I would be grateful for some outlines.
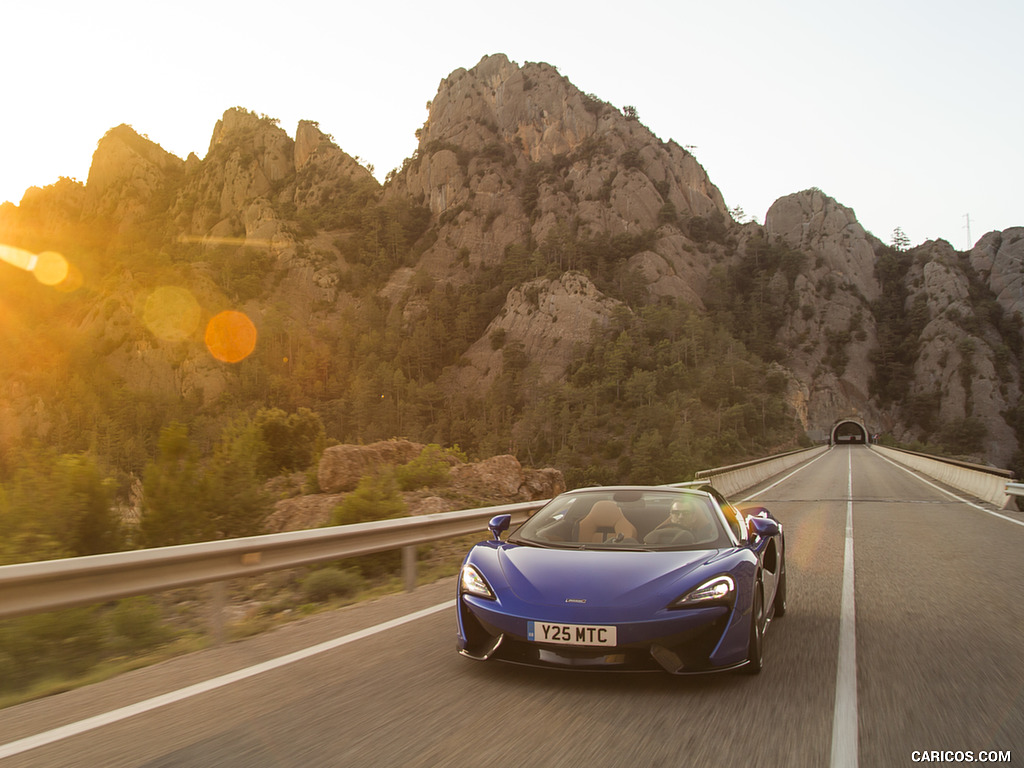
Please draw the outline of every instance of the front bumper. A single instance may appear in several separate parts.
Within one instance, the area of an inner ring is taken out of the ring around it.
[[[617,646],[601,647],[544,643],[529,639],[526,625],[530,619],[553,621],[557,616],[520,616],[503,611],[496,602],[462,594],[458,601],[459,632],[457,646],[462,655],[478,660],[497,660],[534,666],[575,669],[663,670],[676,674],[700,673],[730,669],[745,664],[748,632],[740,626],[744,623],[730,606],[718,606],[660,611],[658,616],[642,621],[613,622],[617,629]]]

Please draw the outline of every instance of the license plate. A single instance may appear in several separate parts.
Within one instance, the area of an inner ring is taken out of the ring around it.
[[[536,642],[586,646],[616,646],[616,627],[551,623],[535,621],[528,621],[528,640]]]

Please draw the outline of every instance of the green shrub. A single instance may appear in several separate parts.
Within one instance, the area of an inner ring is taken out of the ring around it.
[[[0,692],[9,687],[13,687],[10,682],[16,680],[19,672],[19,666],[15,660],[10,654],[0,651]]]
[[[384,471],[377,474],[366,476],[361,479],[356,489],[334,508],[331,519],[331,525],[342,525],[393,518],[402,516],[408,511],[399,491],[399,487],[394,471]]]
[[[400,493],[394,470],[388,470],[362,478],[355,491],[348,495],[332,512],[331,525],[342,525],[401,517],[408,512]],[[398,570],[401,565],[401,550],[396,550],[359,556],[347,561],[366,578],[373,578]]]
[[[675,205],[670,201],[666,201],[659,210],[658,217],[658,224],[674,224],[678,222],[678,212]]]
[[[425,447],[419,456],[406,464],[395,469],[395,476],[401,491],[411,491],[421,488],[438,486],[448,484],[450,477],[450,470],[449,463],[445,460],[443,449],[434,443]]]
[[[640,151],[637,149],[631,149],[623,152],[620,156],[620,161],[625,168],[630,169],[642,169],[644,164]]]
[[[122,638],[133,648],[143,648],[155,645],[164,639],[165,631],[162,625],[160,611],[157,605],[147,596],[139,596],[121,600],[110,614],[111,628],[118,637]]]
[[[12,675],[0,677],[0,689],[15,690],[47,677],[75,676],[90,668],[100,659],[103,650],[105,630],[95,607],[87,607],[27,616],[0,622],[0,657],[6,657],[5,666],[13,665],[16,671]]]
[[[353,570],[330,567],[314,571],[304,578],[302,582],[302,590],[305,600],[313,602],[324,602],[334,597],[345,597],[355,593],[363,586],[363,580],[359,573]]]

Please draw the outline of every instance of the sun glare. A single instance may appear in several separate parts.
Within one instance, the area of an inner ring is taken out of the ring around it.
[[[84,277],[82,273],[74,264],[68,263],[67,277],[54,287],[57,290],[64,293],[71,293],[82,287],[84,283]]]
[[[38,255],[33,273],[38,281],[44,285],[51,286],[56,286],[62,283],[67,277],[69,273],[69,266],[67,261],[61,254],[51,251],[46,251]]]
[[[249,317],[242,312],[227,310],[216,315],[208,323],[205,334],[205,343],[213,357],[223,362],[237,363],[249,356],[255,348],[257,337],[257,330]]]
[[[32,271],[37,261],[36,255],[28,251],[18,248],[4,245],[0,245],[0,259],[18,268],[28,271]]]
[[[177,238],[180,243],[199,243],[205,245],[226,245],[256,247],[270,248],[272,244],[270,240],[241,237],[213,236],[208,235],[204,236],[182,235]]]
[[[0,259],[13,266],[32,273],[41,284],[65,291],[73,291],[82,285],[82,277],[80,271],[73,267],[62,254],[52,251],[45,251],[39,254],[11,246],[0,245]]]
[[[189,337],[196,329],[200,323],[201,310],[198,302],[191,292],[184,288],[172,286],[160,286],[147,298],[143,311],[143,320],[146,326],[157,338],[167,341],[180,341]]]
[[[188,289],[174,286],[162,286],[150,293],[142,307],[142,321],[155,338],[171,342],[183,341],[191,336],[199,326],[203,310],[196,298]],[[218,360],[227,363],[237,363],[249,356],[255,349],[258,334],[255,326],[249,317],[240,311],[226,310],[214,316],[205,327],[204,342],[211,355]],[[36,254],[20,248],[0,244],[0,260],[14,267],[32,273],[40,284],[55,288],[63,292],[72,292],[83,285],[83,274],[62,255],[51,250]]]

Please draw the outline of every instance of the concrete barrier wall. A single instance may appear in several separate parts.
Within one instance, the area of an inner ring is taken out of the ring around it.
[[[828,450],[828,446],[819,446],[813,448],[772,457],[762,461],[700,471],[695,475],[697,479],[706,480],[727,497],[731,497],[772,477],[812,459]]]
[[[1008,479],[1005,475],[992,474],[947,462],[872,444],[871,449],[899,464],[915,470],[950,487],[955,488],[1003,509],[1007,508],[1014,503],[1014,498],[1006,493],[1006,484]]]

